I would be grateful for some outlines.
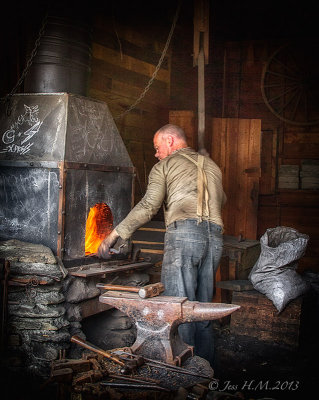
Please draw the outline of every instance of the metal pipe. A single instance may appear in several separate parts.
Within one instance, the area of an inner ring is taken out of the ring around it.
[[[96,346],[86,341],[82,340],[79,336],[75,335],[71,337],[71,342],[75,343],[87,349],[103,356],[107,358],[124,367],[126,366],[126,363],[119,359],[119,357],[111,353],[99,348]]]

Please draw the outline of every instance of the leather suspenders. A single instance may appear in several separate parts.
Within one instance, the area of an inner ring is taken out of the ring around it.
[[[197,217],[199,222],[201,222],[203,217],[203,201],[205,202],[205,206],[207,214],[206,216],[209,216],[209,209],[208,204],[209,196],[207,184],[207,179],[206,174],[203,167],[205,156],[198,154],[198,160],[196,161],[190,156],[183,153],[179,153],[194,163],[197,167],[198,174],[197,179]]]

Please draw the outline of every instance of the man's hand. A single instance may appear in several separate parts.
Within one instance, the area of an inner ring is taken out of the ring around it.
[[[98,254],[98,257],[106,259],[110,258],[110,253],[109,251],[110,249],[117,240],[119,237],[119,236],[115,229],[102,241],[102,242],[99,247],[97,254]]]

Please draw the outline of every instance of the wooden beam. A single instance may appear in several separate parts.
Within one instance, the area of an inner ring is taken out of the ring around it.
[[[208,64],[209,34],[209,5],[208,0],[199,0],[194,2],[194,33],[193,56],[193,66],[198,65],[198,149],[201,154],[208,155],[207,151],[205,149],[205,64]]]
[[[204,56],[204,52],[202,46],[199,51],[198,60],[198,149],[201,154],[205,148],[205,73]]]
[[[194,0],[194,32],[193,55],[193,64],[194,66],[198,65],[198,58],[201,46],[203,48],[205,59],[205,64],[208,64],[209,52],[209,0]]]

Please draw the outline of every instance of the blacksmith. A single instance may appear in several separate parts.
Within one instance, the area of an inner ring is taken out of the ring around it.
[[[186,136],[183,130],[176,125],[168,124],[159,129],[154,136],[155,157],[159,159],[150,172],[147,190],[144,197],[102,243],[99,249],[99,257],[107,257],[109,250],[119,237],[126,240],[141,226],[152,219],[163,203],[165,216],[166,229],[161,281],[165,287],[164,295],[186,297],[191,301],[212,302],[214,278],[221,257],[223,242],[222,236],[223,226],[221,210],[226,200],[222,185],[222,176],[219,167],[208,157],[199,154],[188,146]],[[210,321],[183,324],[179,328],[179,333],[181,337],[187,344],[195,346],[195,354],[204,358],[213,364],[213,339],[212,326]]]

